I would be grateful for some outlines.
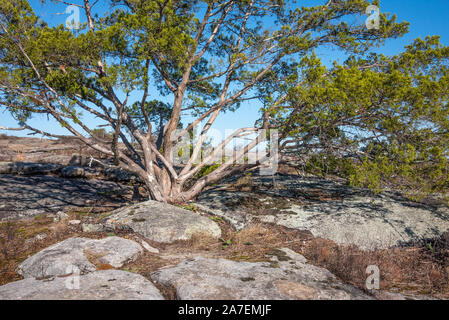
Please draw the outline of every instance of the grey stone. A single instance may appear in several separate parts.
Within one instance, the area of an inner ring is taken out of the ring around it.
[[[143,248],[145,248],[148,252],[156,254],[158,254],[161,252],[158,249],[151,246],[146,242],[142,240],[141,239],[141,244]]]
[[[58,211],[54,216],[53,218],[54,222],[57,222],[66,220],[70,217],[67,214],[62,211]]]
[[[427,295],[415,294],[417,293],[403,292],[400,293],[396,292],[392,292],[381,290],[372,290],[372,293],[374,297],[378,300],[440,300],[440,299]]]
[[[120,168],[114,167],[110,168],[106,168],[103,172],[106,178],[115,181],[124,182],[128,182],[132,181],[137,180],[137,177],[133,174]]]
[[[81,221],[79,220],[72,220],[68,221],[68,224],[71,225],[77,225],[81,224]]]
[[[38,278],[43,278],[58,275],[65,275],[71,273],[74,268],[79,269],[81,274],[91,272],[96,270],[96,266],[89,262],[83,251],[90,239],[80,238],[70,238],[47,248],[28,258],[18,266],[16,271],[25,278],[33,277]]]
[[[68,179],[60,177],[56,175],[22,175],[0,174],[0,193],[2,196],[2,201],[0,201],[0,221],[7,221],[30,218],[39,214],[54,214],[59,211],[63,211],[67,212],[75,207],[85,207],[88,200],[92,201],[92,205],[96,203],[107,203],[111,210],[125,205],[129,195],[132,191],[133,187],[113,182],[95,179],[90,180],[86,179]],[[111,198],[111,194],[116,195]]]
[[[68,155],[60,155],[52,154],[50,155],[44,155],[40,157],[39,162],[44,163],[49,163],[56,164],[64,166],[68,166],[73,165],[79,163],[75,163],[74,159],[78,158],[78,156]]]
[[[73,275],[66,277],[56,277],[51,279],[39,280],[31,278],[9,283],[0,287],[0,300],[164,300],[163,296],[153,284],[142,276],[137,274],[118,270],[102,270],[79,276]]]
[[[82,231],[86,233],[93,232],[99,232],[103,231],[104,226],[100,224],[93,224],[83,223],[82,226]]]
[[[46,238],[47,238],[47,234],[43,233],[41,233],[30,239],[27,239],[24,244],[25,246],[26,247],[27,247],[34,243],[42,240]]]
[[[38,163],[30,162],[0,162],[0,174],[21,174],[25,175],[36,174],[42,174],[55,173],[59,170],[60,166],[53,164]]]
[[[174,206],[151,200],[128,207],[117,209],[110,215],[105,223],[106,228],[119,229],[130,229],[139,234],[152,241],[164,243],[169,243],[178,240],[187,240],[197,233],[201,233],[218,239],[221,235],[221,230],[217,224],[211,220],[194,212],[190,211]]]
[[[269,262],[239,262],[223,259],[205,258],[201,256],[186,260],[173,267],[161,269],[151,274],[151,279],[166,286],[173,286],[176,290],[177,298],[183,300],[311,300],[321,299],[332,300],[371,300],[371,296],[365,294],[360,290],[352,286],[343,283],[327,270],[306,263],[306,258],[290,250],[278,249]]]
[[[118,268],[125,264],[125,263],[133,261],[139,257],[143,252],[142,248],[137,242],[119,237],[113,236],[98,240],[94,240],[89,242],[85,248],[89,252],[95,254],[99,256],[99,262],[112,265],[113,267]]]
[[[443,205],[419,203],[408,200],[400,194],[388,190],[376,196],[364,189],[349,187],[341,182],[313,177],[302,178],[282,175],[275,178],[279,190],[272,189],[272,177],[253,177],[253,182],[258,192],[254,194],[232,191],[227,189],[232,182],[226,182],[206,191],[198,197],[197,206],[201,210],[221,217],[238,230],[255,221],[273,223],[290,228],[310,231],[314,236],[332,240],[339,244],[348,245],[355,245],[364,250],[382,249],[421,239],[438,237],[449,230],[449,208]],[[260,210],[249,211],[245,205],[250,196],[260,202]],[[280,200],[283,205],[277,205]]]
[[[47,236],[45,233],[41,233],[41,234],[36,235],[34,238],[38,241],[45,239]]]
[[[99,240],[84,238],[70,238],[47,248],[30,257],[19,265],[17,272],[26,278],[32,277],[37,278],[44,278],[54,276],[70,274],[74,270],[79,270],[80,274],[85,274],[96,270],[96,266],[89,261],[89,255],[95,257],[99,263],[108,264],[116,268],[120,267],[127,262],[135,260],[143,251],[141,247],[138,243],[127,239],[116,237],[109,237]]]
[[[69,166],[61,169],[61,174],[63,177],[70,178],[76,178],[83,177],[85,176],[85,172],[84,168],[77,166]]]

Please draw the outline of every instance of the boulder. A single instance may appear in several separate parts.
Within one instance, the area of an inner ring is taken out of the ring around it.
[[[221,237],[221,230],[217,224],[211,220],[194,212],[190,211],[174,206],[151,200],[128,207],[117,209],[109,216],[105,223],[106,228],[119,229],[130,229],[148,239],[152,241],[163,243],[170,243],[177,240],[189,240],[194,234],[199,233],[216,238]]]
[[[69,218],[69,215],[62,211],[58,211],[55,215],[54,213],[53,220],[54,222],[58,222],[66,220]]]
[[[0,174],[10,174],[12,170],[12,162],[7,162],[3,161],[1,162],[0,163]]]
[[[94,262],[101,264],[107,264],[113,267],[118,268],[127,262],[135,260],[142,252],[143,250],[139,244],[130,240],[118,237],[109,237],[99,240],[84,238],[70,238],[47,248],[28,258],[18,266],[17,272],[25,278],[46,278],[54,276],[70,274],[74,269],[79,270],[79,274],[84,274],[98,270]]]
[[[68,166],[61,169],[61,175],[66,178],[78,178],[83,177],[85,176],[85,172],[84,168],[77,166]]]
[[[28,239],[24,242],[24,246],[27,247],[28,247],[34,243],[38,242],[47,238],[47,234],[43,233],[39,233],[41,234],[37,234],[35,237]]]
[[[239,192],[227,189],[231,182],[223,183],[211,189],[207,190],[198,197],[196,205],[202,211],[219,216],[239,230],[255,221],[269,223],[273,223],[293,229],[310,231],[313,236],[331,240],[342,245],[355,245],[364,250],[384,249],[412,241],[435,238],[440,236],[449,230],[449,207],[435,203],[420,203],[409,200],[399,193],[388,191],[375,195],[368,190],[350,187],[342,182],[314,177],[300,178],[296,176],[276,175],[277,191],[272,188],[272,177],[252,177],[257,193]],[[254,210],[249,210],[246,204],[253,201]]]
[[[151,274],[151,279],[165,286],[173,286],[176,290],[177,298],[183,300],[314,300],[318,299],[335,300],[371,300],[372,298],[353,286],[342,283],[332,274],[328,270],[308,264],[304,257],[288,249],[279,249],[272,253],[271,261],[263,262],[239,262],[223,259],[204,258],[200,256],[186,260],[173,267],[161,269]]]
[[[67,212],[76,207],[96,206],[94,204],[105,203],[112,208],[117,208],[125,205],[131,191],[133,187],[114,182],[95,179],[69,179],[54,175],[22,175],[0,174],[0,193],[2,196],[0,203],[0,221],[7,221],[30,218],[36,215],[43,214],[54,214],[61,210]]]
[[[104,270],[102,271],[97,271],[81,276],[73,275],[65,277],[57,277],[41,280],[30,278],[6,284],[0,287],[0,300],[164,300],[163,296],[153,284],[142,276],[137,274],[118,270]]]
[[[379,290],[373,290],[373,294],[376,299],[379,300],[441,300],[439,299],[428,295],[424,295],[408,292],[400,292],[402,293]]]
[[[72,160],[73,156],[67,155],[61,155],[52,154],[48,155],[44,155],[39,158],[39,162],[44,163],[49,163],[56,164],[64,166],[67,166],[75,164]]]
[[[59,170],[60,166],[59,165],[42,163],[26,162],[0,162],[0,174],[21,174],[25,175],[38,174],[44,174],[55,173]]]
[[[103,173],[106,178],[106,179],[121,182],[128,182],[137,180],[137,177],[133,174],[120,168],[114,167],[110,168],[106,168]]]
[[[104,226],[100,224],[93,224],[83,223],[81,227],[82,227],[82,231],[86,233],[95,232],[99,232],[103,231]]]
[[[141,244],[143,248],[144,248],[149,252],[154,254],[158,254],[161,252],[158,249],[151,246],[146,242],[142,240],[141,239]]]

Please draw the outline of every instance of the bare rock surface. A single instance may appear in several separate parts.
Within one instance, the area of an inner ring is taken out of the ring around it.
[[[152,241],[164,243],[170,243],[177,240],[189,240],[195,233],[200,233],[217,238],[221,236],[221,230],[217,224],[211,220],[194,212],[171,205],[151,200],[131,206],[122,208],[116,210],[110,215],[105,223],[106,228],[119,229],[130,229],[139,234]]]
[[[379,300],[441,300],[430,296],[413,293],[408,293],[406,292],[402,293],[394,292],[379,290],[373,290],[373,294],[376,299]]]
[[[186,260],[173,267],[161,269],[151,274],[151,279],[166,286],[173,286],[176,290],[177,298],[183,300],[311,300],[323,299],[328,300],[369,300],[373,298],[352,286],[342,283],[332,274],[328,270],[308,264],[305,258],[289,249],[279,249],[274,251],[271,262],[236,262],[231,260],[206,258],[200,256]]]
[[[70,178],[77,178],[84,177],[85,175],[85,171],[83,167],[75,166],[68,166],[61,169],[61,174],[63,177]]]
[[[390,192],[374,195],[367,190],[350,187],[340,182],[312,177],[303,178],[287,175],[277,175],[276,180],[277,188],[273,188],[272,177],[253,177],[253,192],[241,192],[228,188],[233,183],[228,181],[206,191],[196,200],[199,209],[222,217],[238,230],[254,220],[272,223],[295,229],[310,231],[314,236],[332,240],[340,244],[355,245],[366,250],[385,248],[420,239],[439,237],[449,229],[449,208],[435,203],[420,203],[409,201],[398,193]]]
[[[128,203],[125,195],[133,193],[132,187],[115,182],[109,181],[103,181],[96,179],[65,179],[57,176],[43,175],[15,175],[5,174],[0,176],[0,221],[5,221],[29,218],[41,214],[48,214],[63,211],[67,208],[91,206],[92,204],[113,210]]]
[[[84,223],[80,226],[82,227],[82,231],[86,233],[95,232],[99,232],[103,231],[104,226],[100,224],[96,224]]]
[[[159,249],[155,248],[151,246],[146,242],[143,240],[141,240],[141,244],[143,248],[147,250],[149,252],[153,254],[158,254],[160,253]]]
[[[60,165],[47,163],[20,162],[0,162],[0,174],[18,174],[23,175],[38,174],[42,174],[55,173],[60,169]]]
[[[70,238],[49,247],[28,258],[18,266],[17,272],[25,278],[43,278],[66,275],[75,271],[84,274],[98,270],[97,268],[89,259],[95,259],[98,263],[107,264],[116,268],[120,267],[127,262],[132,261],[139,257],[143,250],[139,244],[131,240],[118,237],[109,237],[99,240],[84,238]]]
[[[79,276],[73,275],[66,277],[57,277],[41,280],[30,278],[6,284],[0,287],[0,300],[164,300],[163,296],[153,284],[142,276],[137,274],[118,270],[102,270]]]

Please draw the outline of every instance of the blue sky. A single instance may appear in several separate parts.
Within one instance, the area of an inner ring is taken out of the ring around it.
[[[382,0],[380,9],[382,12],[395,13],[398,17],[398,21],[406,21],[410,22],[410,32],[401,38],[394,40],[390,40],[381,48],[378,51],[388,55],[396,54],[402,51],[403,47],[419,37],[424,37],[428,35],[440,35],[442,44],[449,45],[449,2],[446,0],[410,0],[406,1],[402,0]],[[243,104],[236,113],[225,113],[218,118],[214,125],[215,128],[224,134],[225,130],[235,129],[243,127],[252,126],[258,117],[258,113],[259,105],[254,101]],[[64,13],[67,6],[50,4],[41,5],[39,0],[31,0],[30,3],[38,15],[48,22],[52,25],[59,24],[63,24],[69,15]],[[48,131],[58,134],[67,134],[67,132],[53,121],[48,121],[46,116],[37,116],[29,123],[38,128],[44,128]],[[341,60],[343,57],[333,50],[326,49],[318,50],[318,54],[325,62],[329,62],[335,59]],[[0,126],[13,127],[17,126],[15,120],[6,112],[1,111],[0,114]],[[100,124],[97,119],[90,117],[85,119],[87,123],[90,127],[94,127]],[[299,4],[304,6],[316,4],[317,0],[298,0]],[[0,130],[0,133],[14,134],[25,137],[27,132],[18,132],[4,131]],[[106,9],[98,4],[95,9],[99,12]],[[364,23],[365,16],[360,18],[360,23]],[[81,13],[81,22],[86,21]]]

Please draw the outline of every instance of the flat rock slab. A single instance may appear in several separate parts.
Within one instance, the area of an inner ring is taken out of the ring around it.
[[[57,172],[60,168],[60,166],[55,164],[44,163],[24,162],[0,162],[0,174],[20,174],[24,175],[41,174],[46,174],[53,173]]]
[[[218,239],[221,235],[221,230],[217,224],[211,220],[194,212],[190,211],[174,206],[151,200],[128,207],[117,209],[110,215],[105,223],[106,228],[119,229],[130,229],[139,234],[152,241],[163,243],[170,243],[177,240],[189,240],[194,234],[201,233]]]
[[[163,296],[153,284],[142,276],[137,274],[118,270],[102,270],[79,276],[73,275],[66,277],[58,277],[42,280],[38,280],[31,278],[9,283],[0,287],[0,300],[164,300]]]
[[[83,177],[86,175],[85,171],[83,167],[75,166],[68,166],[61,169],[61,175],[66,178],[78,178]]]
[[[387,192],[374,196],[367,190],[350,187],[340,182],[313,177],[304,178],[282,175],[276,177],[277,189],[272,189],[272,177],[253,177],[255,193],[231,191],[227,189],[230,183],[220,185],[216,188],[209,189],[199,196],[197,204],[200,209],[222,217],[239,230],[254,220],[276,224],[295,229],[310,231],[314,236],[332,240],[340,244],[355,245],[366,250],[389,247],[416,240],[438,237],[449,230],[449,208],[432,203],[420,203],[409,201],[397,193]],[[247,205],[255,203],[260,207],[249,210]]]
[[[143,252],[143,248],[137,243],[131,240],[118,237],[109,237],[100,240],[81,238],[71,238],[51,246],[30,257],[19,265],[16,271],[25,278],[46,278],[54,276],[61,276],[77,272],[84,274],[91,272],[96,271],[97,267],[93,264],[91,260],[100,264],[107,264],[117,269],[127,262],[135,260]]]
[[[0,221],[5,221],[29,218],[41,214],[55,213],[59,211],[63,211],[67,208],[93,206],[91,205],[100,206],[112,210],[117,208],[126,204],[127,200],[124,195],[132,193],[132,187],[123,185],[112,181],[103,181],[95,179],[65,179],[57,176],[39,175],[29,175],[25,176],[4,174],[6,175],[0,175]]]
[[[308,264],[303,256],[288,249],[280,249],[275,252],[271,262],[237,262],[229,260],[198,257],[184,261],[173,267],[161,269],[151,274],[151,279],[166,286],[173,286],[176,290],[177,298],[183,300],[315,300],[319,299],[332,300],[369,300],[373,298],[352,286],[342,283],[332,274],[328,270]]]

